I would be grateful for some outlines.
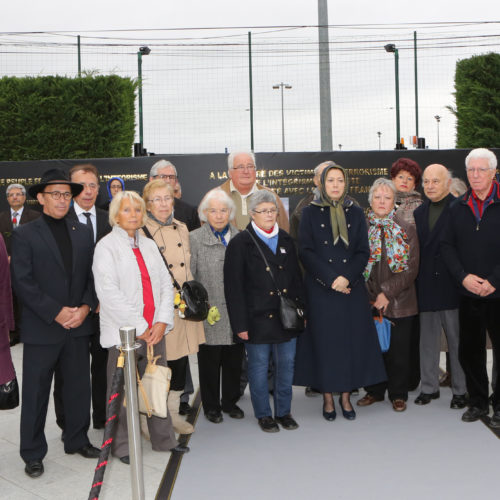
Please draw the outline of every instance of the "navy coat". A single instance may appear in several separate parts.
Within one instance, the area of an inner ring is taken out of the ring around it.
[[[66,223],[72,246],[73,271],[71,276],[67,275],[60,252],[52,232],[42,216],[34,221],[19,227],[13,232],[11,266],[12,281],[16,294],[23,305],[21,325],[21,340],[26,343],[37,344],[54,344],[64,341],[69,332],[55,321],[55,318],[64,306],[77,307],[87,303],[93,310],[97,305],[91,269],[94,245],[91,231],[84,225],[66,218]],[[76,337],[90,335],[92,331],[91,319],[89,315],[79,327],[70,330],[69,335]]]
[[[244,230],[231,239],[226,250],[224,266],[224,290],[230,322],[235,342],[242,342],[241,338],[236,335],[241,332],[248,331],[250,344],[282,343],[296,337],[297,333],[290,332],[283,330],[279,317],[279,299],[276,289],[260,253],[248,232]],[[301,275],[294,243],[290,235],[283,230],[279,230],[277,250],[276,254],[257,236],[250,223],[247,227],[266,257],[279,289],[292,299],[303,302],[304,298]]]
[[[429,211],[430,203],[428,199],[414,211],[414,215],[420,248],[420,259],[419,272],[417,278],[417,288],[419,312],[430,312],[457,309],[459,300],[458,286],[449,271],[441,252],[441,241],[444,231],[450,223],[450,205],[455,199],[450,193],[447,198],[447,202],[432,231],[429,230]]]
[[[349,241],[348,248],[340,241],[334,246],[329,209],[313,205],[308,206],[303,210],[299,228],[299,255],[304,267],[308,309],[308,319],[306,331],[298,340],[294,384],[314,387],[322,392],[346,391],[384,381],[386,376],[382,355],[370,308],[364,279],[362,274],[369,257],[368,231],[363,210],[348,201],[344,205]],[[330,286],[339,275],[348,279],[351,293],[347,295],[333,290]]]

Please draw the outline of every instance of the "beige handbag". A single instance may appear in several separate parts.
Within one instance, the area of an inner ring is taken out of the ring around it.
[[[167,418],[168,414],[167,407],[167,398],[170,387],[171,371],[170,367],[158,366],[156,363],[161,356],[154,356],[153,346],[148,344],[147,351],[147,356],[148,362],[144,373],[141,380],[137,372],[137,377],[139,393],[139,412],[144,414],[149,417],[154,416],[161,418]]]

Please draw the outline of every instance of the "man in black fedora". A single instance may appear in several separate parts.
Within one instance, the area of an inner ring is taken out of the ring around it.
[[[64,448],[67,454],[78,453],[86,458],[96,458],[100,451],[90,444],[87,434],[90,418],[89,337],[92,331],[89,314],[96,306],[91,269],[93,253],[93,235],[89,228],[84,225],[66,218],[72,198],[82,192],[83,186],[69,181],[67,175],[59,169],[53,169],[44,173],[40,183],[31,187],[28,192],[43,206],[43,215],[36,220],[18,228],[12,235],[11,271],[14,288],[23,305],[21,328],[21,339],[24,343],[20,454],[26,464],[25,471],[30,477],[38,477],[45,472],[42,461],[48,451],[44,430],[52,379],[56,366],[64,378],[63,396],[65,419]]]

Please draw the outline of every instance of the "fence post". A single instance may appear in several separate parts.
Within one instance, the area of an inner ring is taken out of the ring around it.
[[[81,75],[81,50],[80,35],[78,35],[77,38],[77,43],[78,61],[78,76],[80,79]]]

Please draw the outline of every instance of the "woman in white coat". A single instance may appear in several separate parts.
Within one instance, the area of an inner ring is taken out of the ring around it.
[[[137,354],[143,358],[138,364],[139,374],[145,370],[145,361],[146,345],[154,345],[155,355],[162,355],[159,364],[166,365],[164,342],[160,342],[173,326],[173,292],[171,282],[157,247],[154,242],[139,234],[138,229],[142,227],[145,210],[144,202],[136,192],[124,191],[114,196],[109,209],[109,221],[113,231],[100,240],[95,249],[93,267],[95,286],[100,306],[101,345],[108,350],[108,381],[110,386],[119,352],[116,346],[121,344],[119,336],[119,328],[125,325],[135,326],[140,347]],[[149,432],[153,449],[157,451],[168,451],[187,452],[188,448],[177,444],[170,417],[164,419],[153,416],[147,419]],[[125,463],[129,463],[128,441],[126,415],[123,405],[121,401],[117,428],[112,446],[112,453]]]

